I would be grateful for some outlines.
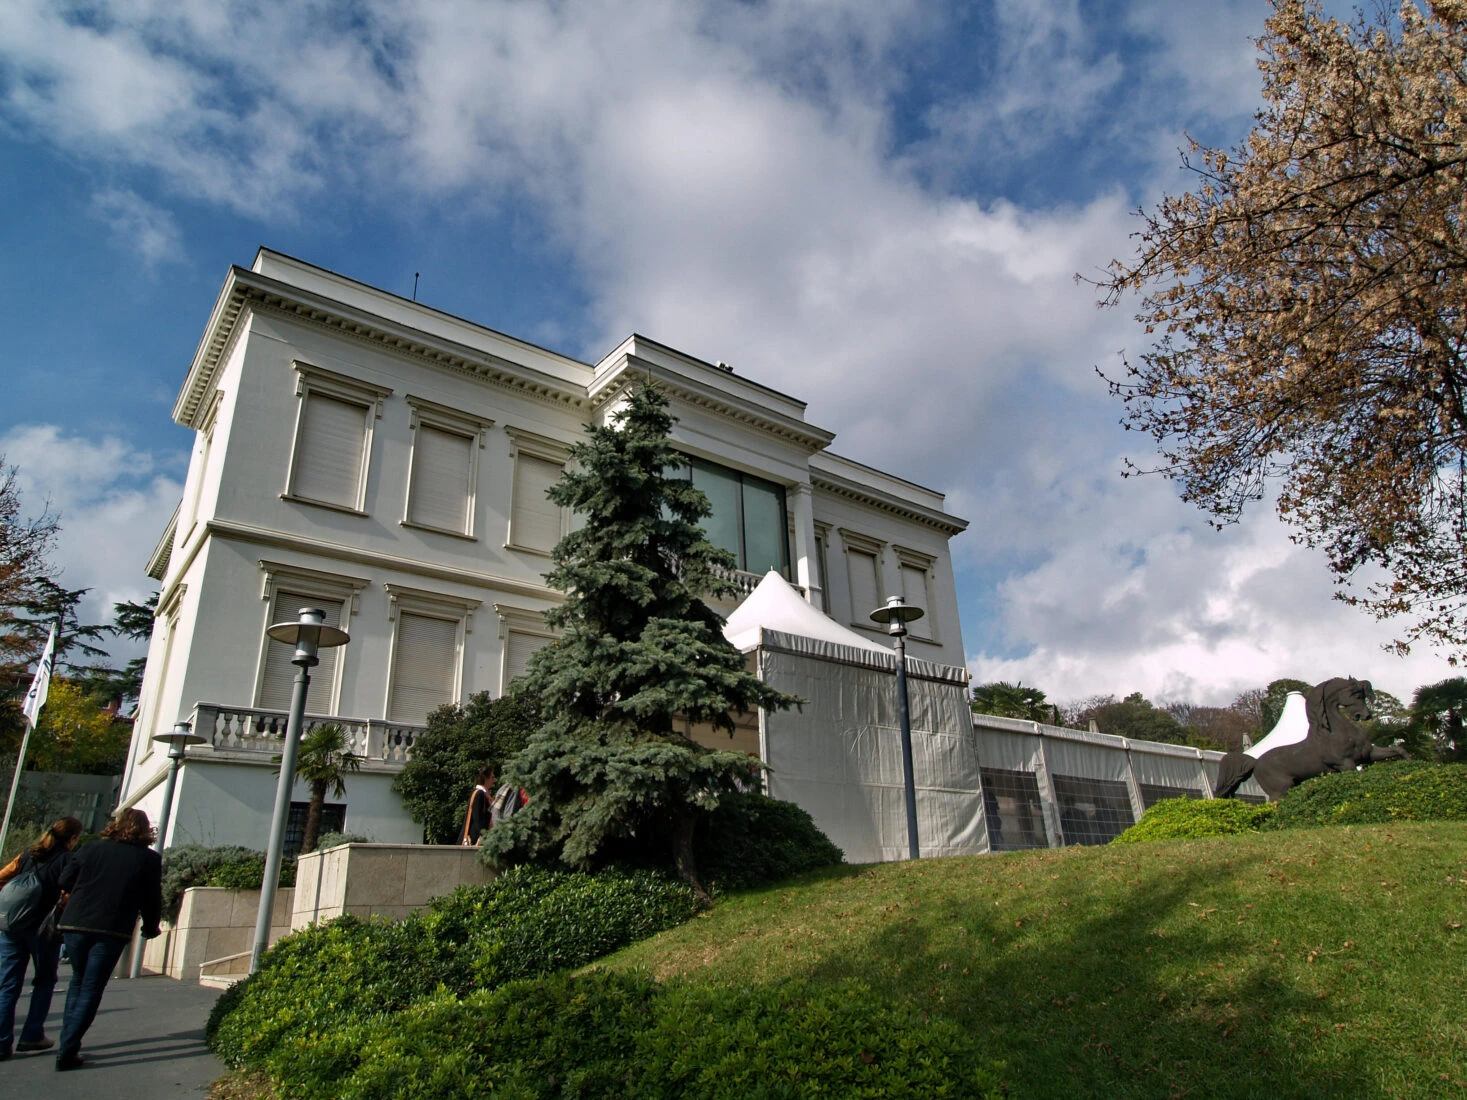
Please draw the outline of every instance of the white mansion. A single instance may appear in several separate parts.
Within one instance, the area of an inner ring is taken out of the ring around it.
[[[964,661],[948,541],[967,525],[944,510],[943,495],[829,453],[834,434],[804,421],[804,402],[636,334],[594,364],[580,362],[262,248],[251,267],[229,271],[173,409],[174,420],[196,433],[183,499],[147,566],[162,587],[121,802],[159,814],[168,759],[150,738],[185,720],[207,741],[189,750],[180,773],[168,843],[264,845],[275,786],[273,769],[294,672],[288,646],[267,639],[266,628],[314,605],[351,634],[349,645],[323,652],[308,698],[308,714],[345,724],[367,761],[329,821],[386,843],[422,839],[389,785],[431,709],[484,690],[499,695],[548,636],[542,613],[559,599],[541,577],[570,518],[545,498],[586,422],[603,422],[632,381],[651,375],[668,392],[692,479],[714,504],[709,535],[737,555],[744,592],[772,568],[831,617],[884,643],[867,614],[895,593],[928,610],[908,643],[912,656],[951,666]]]

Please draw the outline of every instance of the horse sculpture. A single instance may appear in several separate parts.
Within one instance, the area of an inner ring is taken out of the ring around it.
[[[1307,736],[1294,742],[1284,727],[1290,716],[1288,706],[1276,729],[1249,752],[1229,752],[1221,761],[1214,795],[1219,798],[1231,797],[1251,774],[1273,802],[1304,780],[1326,773],[1349,771],[1369,763],[1406,758],[1409,754],[1401,746],[1376,747],[1360,723],[1370,718],[1374,691],[1370,682],[1335,677],[1316,686],[1304,696],[1304,709],[1307,716]]]

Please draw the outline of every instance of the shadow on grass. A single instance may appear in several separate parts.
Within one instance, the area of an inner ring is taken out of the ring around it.
[[[1274,948],[1252,943],[1243,901],[1230,913],[1216,865],[1143,881],[1117,882],[1111,889],[1046,881],[1053,864],[1035,863],[1031,889],[1021,898],[914,898],[922,919],[894,908],[881,927],[810,966],[804,975],[823,982],[854,978],[879,983],[877,994],[900,998],[962,1027],[992,1056],[1006,1062],[1005,1084],[1020,1097],[1357,1097],[1386,1095],[1362,1035],[1345,1035],[1350,1021],[1317,993],[1292,983]]]

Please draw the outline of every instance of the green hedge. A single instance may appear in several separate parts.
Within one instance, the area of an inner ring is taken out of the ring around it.
[[[999,1095],[995,1066],[980,1054],[974,1041],[949,1021],[927,1019],[912,1008],[891,1005],[858,982],[827,986],[787,981],[746,989],[715,988],[678,980],[660,986],[645,975],[593,973],[514,983],[459,999],[443,994],[392,1017],[362,1022],[319,1041],[301,1035],[286,1042],[276,1063],[290,1095],[309,1098],[476,1100],[480,1097],[643,1097],[772,1098],[817,1096],[864,1097],[982,1097]]]
[[[234,889],[259,889],[264,879],[265,853],[238,846],[209,847],[194,845],[185,845],[167,849],[163,854],[162,877],[163,919],[170,921],[176,920],[185,889],[197,886],[216,886]],[[282,864],[278,885],[284,887],[294,886],[296,868],[293,860],[287,858]]]
[[[399,923],[344,918],[288,936],[268,952],[259,971],[233,988],[217,1005],[206,1030],[213,1048],[227,1062],[269,1067],[280,1043],[294,1035],[314,1044],[338,1028],[399,1010],[438,991],[459,995],[584,964],[635,941],[691,918],[698,904],[689,887],[651,872],[585,874],[514,868],[486,886],[462,887]]]
[[[1179,839],[1191,839],[1238,834],[1258,830],[1274,816],[1276,806],[1269,804],[1257,805],[1233,799],[1199,799],[1175,798],[1159,800],[1148,809],[1140,820],[1111,841],[1118,844]]]
[[[1320,776],[1299,785],[1280,799],[1275,825],[1282,828],[1351,824],[1389,823],[1394,821],[1467,820],[1467,764],[1439,764],[1423,761],[1402,761],[1373,764],[1361,770]]]

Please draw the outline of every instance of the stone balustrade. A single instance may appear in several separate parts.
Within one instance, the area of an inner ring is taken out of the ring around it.
[[[207,739],[205,744],[190,750],[191,755],[197,752],[221,751],[278,755],[289,717],[285,712],[212,703],[197,703],[192,716],[192,730]],[[349,750],[368,762],[389,765],[405,763],[410,756],[413,742],[426,727],[382,720],[325,715],[305,715],[303,734],[325,724],[338,724],[347,732]]]

